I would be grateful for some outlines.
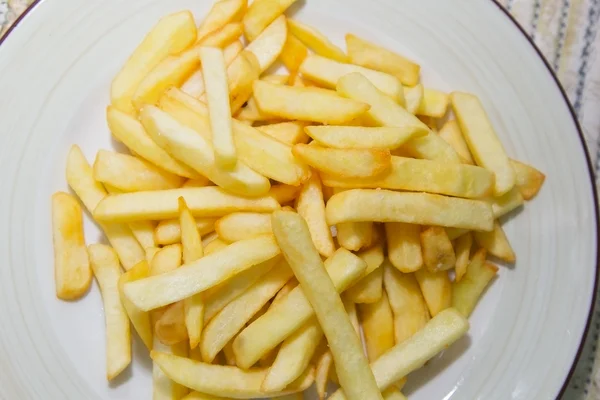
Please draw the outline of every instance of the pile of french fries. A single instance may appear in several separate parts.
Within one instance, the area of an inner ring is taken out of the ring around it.
[[[246,0],[219,0],[199,25],[188,10],[163,17],[139,45],[113,81],[106,120],[113,137],[129,149],[129,154],[99,150],[92,166],[75,144],[67,159],[67,181],[74,195],[58,191],[52,199],[56,292],[59,299],[74,300],[84,296],[95,277],[103,297],[106,326],[106,376],[113,380],[131,364],[131,325],[151,353],[154,400],[250,398],[302,398],[302,391],[315,384],[319,399],[326,398],[328,381],[341,386],[329,399],[401,399],[406,376],[467,332],[467,318],[498,270],[488,256],[513,264],[516,258],[499,220],[538,194],[545,175],[528,165],[509,158],[476,95],[457,92],[449,94],[421,85],[419,65],[398,54],[348,33],[345,52],[314,28],[283,15],[296,0],[256,0],[248,7]],[[110,244],[85,244],[81,203],[102,230]],[[288,70],[285,74],[267,74],[281,63]]]

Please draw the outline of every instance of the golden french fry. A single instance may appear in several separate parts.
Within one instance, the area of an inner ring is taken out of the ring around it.
[[[388,256],[392,265],[402,272],[407,273],[413,272],[419,269],[423,266],[423,260],[421,248],[420,233],[420,225],[401,223],[386,223],[385,226],[387,242]]]
[[[94,177],[97,181],[111,186],[125,192],[149,190],[157,190],[177,188],[181,186],[183,182],[183,178],[160,169],[151,164],[136,157],[128,155],[104,150],[100,150],[97,154],[93,167]]]
[[[386,190],[353,189],[335,194],[329,200],[326,206],[326,216],[329,226],[343,222],[373,221],[378,222],[401,222],[417,224],[443,226],[490,231],[493,227],[493,218],[491,206],[483,201],[442,196],[433,194],[423,193],[394,192]]]
[[[396,149],[409,140],[418,136],[418,131],[411,131],[396,127],[375,127],[353,126],[306,126],[305,131],[309,136],[321,145],[334,148],[341,149]]]
[[[245,49],[255,55],[259,63],[261,72],[263,72],[271,66],[280,55],[286,42],[288,31],[285,15],[280,15],[258,35],[255,39],[251,41]],[[285,2],[290,0],[281,0]]]
[[[106,357],[107,379],[111,380],[118,376],[131,362],[131,344],[129,319],[120,299],[119,288],[119,280],[121,276],[121,270],[118,257],[115,251],[107,245],[93,244],[88,247],[90,261],[94,275],[99,285],[102,296],[103,302],[106,326]]]
[[[234,212],[223,217],[215,222],[215,229],[220,238],[230,243],[266,234],[272,234],[271,223],[271,218],[270,214],[252,213],[236,213]]]
[[[240,20],[246,11],[247,5],[247,0],[220,0],[215,3],[202,22],[198,27],[197,38],[200,40],[211,33],[220,29],[226,25],[226,24]]]
[[[205,37],[198,41],[198,45],[200,46],[216,48],[221,48],[225,47],[238,40],[242,34],[242,23],[231,22],[233,23],[228,23],[218,30],[213,32]]]
[[[205,327],[200,344],[201,353],[204,361],[210,363],[218,353],[239,332],[252,317],[257,312],[278,292],[293,275],[293,274],[286,262],[282,261],[260,281],[251,286],[242,294],[226,306],[216,315],[215,315]]]
[[[265,354],[287,338],[309,320],[315,314],[303,291],[303,287],[298,286],[293,290],[276,306],[272,308],[242,331],[234,341],[233,346],[238,365],[242,368],[249,368]],[[338,249],[325,263],[325,267],[338,292],[342,292],[362,275],[366,268],[365,262],[345,249]],[[269,331],[269,335],[264,334]]]
[[[376,303],[382,296],[383,272],[383,268],[379,267],[364,277],[348,290],[347,295],[354,303]]]
[[[330,124],[342,124],[355,118],[367,111],[370,107],[362,102],[344,98],[329,90],[314,88],[291,87],[259,81],[254,81],[254,96],[261,111],[276,116],[288,119],[312,121]]]
[[[293,73],[297,72],[300,66],[304,60],[308,55],[308,50],[306,46],[297,38],[292,34],[288,33],[287,39],[280,55],[281,60],[288,70]],[[294,82],[290,85],[295,86],[297,82]],[[298,75],[296,73],[295,76],[297,79]]]
[[[474,256],[467,268],[467,271],[460,282],[454,282],[452,292],[452,306],[468,318],[484,290],[497,274],[498,268],[494,265],[485,261],[485,250],[481,249]]]
[[[225,358],[225,365],[234,366],[236,366],[235,356],[233,352],[232,345],[232,341],[231,341],[227,343],[223,349],[223,354]],[[202,361],[201,357],[198,361]]]
[[[336,175],[329,171],[323,174],[323,180],[325,185],[333,187],[352,188],[379,188],[412,191],[435,193],[458,197],[471,198],[481,198],[489,195],[493,191],[494,183],[494,174],[485,169],[480,167],[462,164],[450,164],[439,161],[421,160],[417,159],[392,156],[390,169],[377,176],[368,178]],[[347,164],[350,170],[357,165],[353,162]],[[317,146],[308,146],[313,149]]]
[[[336,368],[340,384],[351,399],[382,399],[374,378],[369,368],[367,360],[362,351],[362,345],[354,330],[335,287],[328,275],[321,259],[312,241],[308,226],[300,215],[289,211],[278,211],[273,213],[272,227],[277,242],[282,249],[282,253],[288,262],[312,306],[315,314],[328,341],[329,348],[336,362]]]
[[[445,271],[454,267],[456,263],[456,256],[451,242],[444,228],[435,226],[427,228],[420,233],[421,246],[423,254],[423,258],[424,264],[430,272],[434,272]]]
[[[131,99],[142,80],[167,56],[179,53],[193,43],[197,37],[197,31],[192,13],[188,11],[182,11],[162,18],[146,36],[130,57],[112,82],[111,87],[111,102],[115,107],[124,112],[133,114],[135,111]]]
[[[150,317],[149,313],[141,311],[130,302],[123,293],[123,288],[126,283],[145,278],[149,275],[149,265],[147,261],[143,260],[137,264],[131,269],[120,276],[118,284],[119,291],[121,302],[126,311],[129,318],[134,328],[148,349],[148,350],[152,350],[153,342],[153,334]]]
[[[85,243],[83,227],[83,217],[81,207],[77,200],[67,193],[59,192],[52,195],[52,220],[54,255],[54,272],[57,297],[64,300],[74,300],[83,296],[89,288],[92,280],[92,272],[89,258]]]
[[[264,125],[256,128],[261,132],[268,135],[285,144],[291,146],[300,143],[307,143],[309,140],[309,136],[304,131],[306,123],[298,121],[286,122]]]
[[[335,88],[340,78],[351,73],[359,73],[367,79],[374,86],[380,91],[390,97],[396,102],[402,105],[404,104],[404,90],[402,85],[396,77],[389,74],[355,65],[336,61],[316,55],[310,55],[304,59],[299,69],[302,75],[324,87],[329,88]]]
[[[66,177],[69,185],[77,195],[89,212],[91,213],[103,199],[107,198],[107,193],[103,186],[93,178],[93,171],[78,146],[72,146],[69,152],[67,159]],[[126,224],[104,223],[99,223],[110,243],[117,253],[123,267],[127,270],[131,268],[139,262],[145,259],[145,252],[133,235],[131,230]]]
[[[513,168],[516,174],[516,184],[521,194],[525,200],[530,200],[536,196],[544,182],[545,178],[544,174],[533,167],[515,160],[510,160]]]
[[[154,328],[155,337],[162,343],[166,345],[174,345],[188,339],[188,335],[186,325],[185,323],[186,315],[183,302],[179,301],[166,307],[156,322]]]
[[[187,394],[190,391],[185,387],[172,381],[162,370],[160,366],[155,362],[153,362],[152,374],[153,392],[153,400],[176,400],[181,398]],[[155,338],[153,349],[153,351],[158,351],[182,357],[187,357],[188,353],[185,341],[173,346],[167,346],[163,344]]]
[[[183,197],[194,216],[201,217],[216,217],[225,215],[236,210],[243,211],[269,212],[280,208],[279,204],[270,196],[250,198],[233,195],[218,187],[208,186],[210,187],[173,189],[161,191],[149,191],[128,193],[109,196],[102,200],[94,210],[94,217],[101,221],[121,221],[126,222],[150,219],[155,220],[174,218],[178,216],[178,198]]]
[[[416,112],[417,115],[439,118],[443,117],[446,113],[448,107],[449,99],[449,95],[438,90],[433,89],[425,88],[423,93],[423,97],[421,102]]]
[[[158,222],[154,234],[155,242],[160,245],[165,245],[177,243],[181,241],[181,227],[178,219],[169,219]],[[198,218],[196,221],[196,227],[200,235],[205,235],[214,231],[214,225],[218,218]]]
[[[444,311],[427,323],[425,327],[408,340],[395,346],[370,365],[380,390],[386,390],[411,372],[421,367],[431,358],[454,343],[468,331],[469,323],[456,309],[449,309]],[[347,398],[344,390],[340,389],[331,396],[329,400],[343,400]]]
[[[422,268],[414,273],[422,292],[430,312],[431,316],[435,317],[440,312],[452,306],[452,283],[450,280],[446,271],[432,272],[426,268]]]
[[[315,373],[315,385],[318,396],[320,400],[325,399],[326,395],[326,388],[329,376],[330,370],[333,365],[333,357],[331,351],[325,351],[318,359],[316,362]]]
[[[473,242],[473,237],[470,232],[464,235],[463,235],[456,239],[454,246],[456,256],[455,273],[455,281],[459,283],[466,272],[467,267],[469,263],[470,256],[470,252]]]
[[[391,169],[391,156],[389,150],[377,149],[333,149],[319,146],[302,144],[295,144],[292,149],[293,154],[312,167],[324,173],[333,175],[335,177],[350,178],[373,178]]]
[[[363,330],[365,338],[366,349],[369,362],[373,362],[395,345],[394,326],[394,319],[392,311],[387,295],[383,293],[379,300],[370,304],[359,304],[358,307]]]
[[[516,174],[507,156],[503,146],[496,134],[492,125],[481,103],[477,97],[473,95],[464,93],[455,92],[450,95],[453,110],[460,125],[464,138],[467,143],[473,157],[477,164],[491,171],[496,175],[494,192],[495,196],[500,196],[508,192],[515,186],[516,180]]]
[[[504,231],[498,222],[496,221],[494,225],[494,229],[490,232],[479,232],[477,231],[473,233],[475,241],[479,246],[486,249],[490,255],[497,257],[502,260],[513,264],[516,260],[516,256],[508,240]]]
[[[288,26],[291,33],[307,46],[313,50],[317,54],[337,61],[344,62],[348,61],[348,56],[340,48],[335,45],[321,33],[314,28],[306,25],[294,20],[288,20]]]
[[[362,39],[352,34],[347,34],[345,37],[348,54],[351,63],[390,74],[398,78],[404,85],[413,86],[419,83],[420,67],[419,65],[396,53]]]
[[[468,146],[463,137],[459,126],[457,120],[448,120],[442,127],[439,132],[439,136],[441,137],[452,146],[461,159],[463,163],[472,165],[475,164],[470,152]]]
[[[394,317],[394,325],[395,343],[400,344],[424,327],[429,319],[429,311],[426,303],[414,274],[409,274],[403,273],[397,270],[387,262],[384,266],[384,284],[390,305],[392,309]]]
[[[335,250],[335,245],[328,225],[325,218],[325,204],[323,198],[322,186],[318,174],[313,173],[311,177],[303,186],[297,200],[296,208],[298,212],[307,222],[313,242],[319,253],[326,257],[331,256]]]
[[[357,251],[364,247],[370,246],[373,240],[373,230],[375,229],[372,222],[353,222],[349,223],[341,223],[336,225],[337,233],[337,240],[340,246],[352,251]],[[334,189],[334,193],[335,193],[344,189]]]
[[[153,351],[150,355],[170,379],[182,385],[203,393],[243,399],[264,398],[269,398],[302,391],[310,386],[314,381],[314,369],[308,368],[298,380],[290,385],[282,392],[263,392],[260,387],[268,370],[264,369],[252,369],[246,371],[235,367],[206,364],[189,359],[161,352]]]
[[[185,265],[173,271],[126,284],[124,288],[125,295],[139,308],[148,311],[181,300],[212,287],[259,263],[271,259],[279,254],[279,249],[274,241],[273,237],[265,236],[234,243],[227,247],[227,251],[219,251],[206,256],[190,264]]]
[[[256,0],[251,4],[243,18],[244,34],[249,41],[256,39],[260,33],[278,17],[285,12],[285,10],[293,4],[297,0]]]
[[[412,87],[404,87],[405,103],[405,108],[410,114],[416,115],[418,109],[423,99],[424,94],[424,90],[423,85],[420,83]]]

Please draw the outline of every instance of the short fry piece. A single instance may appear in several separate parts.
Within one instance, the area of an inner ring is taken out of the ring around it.
[[[317,142],[323,146],[341,149],[396,149],[409,140],[418,136],[418,132],[395,127],[374,127],[352,126],[307,126],[305,129],[306,133]]]
[[[182,265],[182,246],[178,243],[161,248],[154,256],[150,262],[150,266],[149,275],[151,276],[158,275],[172,271]]]
[[[333,357],[331,351],[325,351],[318,359],[316,363],[315,374],[315,384],[318,396],[320,400],[325,399],[326,395],[326,388],[329,376],[330,369],[333,365]]]
[[[516,174],[516,184],[520,192],[525,200],[530,200],[536,196],[544,182],[545,178],[544,174],[533,167],[515,160],[510,160]]]
[[[421,248],[420,233],[420,225],[401,223],[386,223],[385,226],[387,241],[388,256],[392,265],[402,272],[407,273],[413,272],[419,269],[423,266],[423,260]]]
[[[335,250],[335,245],[328,225],[325,216],[325,206],[320,178],[315,172],[311,177],[303,186],[297,200],[296,208],[299,214],[304,218],[308,225],[313,242],[319,253],[326,257],[331,256]]]
[[[467,268],[467,271],[462,280],[453,284],[452,305],[455,308],[466,317],[470,315],[481,295],[491,281],[497,274],[498,268],[494,265],[485,261],[485,250],[481,249],[474,256]]]
[[[516,256],[508,240],[504,231],[498,222],[496,220],[493,231],[489,232],[480,232],[478,231],[474,232],[474,238],[476,243],[481,247],[486,249],[488,253],[506,262],[513,263],[516,261]]]
[[[220,219],[215,224],[215,229],[220,238],[230,243],[266,234],[272,234],[270,214],[254,213],[231,213]]]
[[[466,272],[467,267],[469,263],[470,257],[470,252],[473,242],[473,236],[470,232],[463,235],[456,239],[454,246],[456,256],[455,275],[455,281],[458,282],[460,281]]]
[[[141,311],[130,302],[123,293],[123,288],[126,283],[145,278],[149,275],[149,267],[148,262],[145,260],[137,264],[131,269],[120,276],[118,284],[120,297],[121,301],[134,328],[148,349],[148,350],[152,350],[153,342],[153,334],[150,317],[149,313]]]
[[[181,227],[178,219],[169,219],[167,220],[160,221],[156,227],[154,235],[156,243],[160,245],[167,245],[181,242]],[[196,228],[201,236],[205,235],[214,231],[214,225],[217,219],[218,218],[198,218],[196,221]]]
[[[375,303],[381,298],[383,291],[383,269],[379,267],[364,277],[355,285],[349,289],[347,295],[353,302],[358,304],[363,303]]]
[[[446,113],[448,107],[449,99],[449,95],[438,90],[427,88],[425,87],[422,100],[416,112],[417,115],[439,118],[443,117]]]
[[[424,264],[429,271],[434,272],[445,271],[454,267],[456,263],[456,258],[452,244],[444,228],[440,227],[429,227],[420,233]]]
[[[156,338],[162,343],[166,345],[174,345],[182,342],[188,339],[188,335],[185,320],[186,316],[183,302],[179,301],[166,307],[161,314],[159,319],[156,321],[154,330]]]
[[[247,4],[247,0],[220,0],[215,3],[202,22],[198,27],[198,33],[197,31],[198,40],[200,40],[211,33],[220,29],[228,23],[238,21],[246,10]]]
[[[251,3],[251,4],[243,18],[244,34],[249,41],[251,41],[257,38],[262,31],[278,17],[285,12],[285,10],[293,4],[297,0],[258,0]]]
[[[452,284],[446,271],[434,272],[429,271],[427,268],[422,268],[414,273],[416,277],[432,317],[434,317],[440,312],[452,306]]]
[[[475,164],[470,152],[467,144],[463,136],[457,121],[455,120],[448,120],[442,127],[439,132],[439,136],[441,137],[452,146],[461,159],[463,163],[472,165]]]
[[[387,295],[383,293],[379,300],[370,304],[359,304],[358,307],[366,344],[367,354],[369,362],[373,362],[395,345],[394,326],[394,320],[392,310]]]
[[[373,230],[375,229],[372,222],[354,222],[350,223],[342,223],[336,225],[337,233],[337,239],[340,246],[352,251],[357,251],[364,247],[370,246],[373,238]]]
[[[65,192],[57,192],[52,197],[52,219],[56,294],[58,298],[65,300],[74,300],[83,296],[89,288],[92,280],[92,272],[89,258],[85,243],[83,227],[83,219],[81,207],[75,198]]]
[[[424,90],[423,85],[420,83],[412,87],[404,87],[405,101],[405,108],[410,114],[416,115],[418,109],[420,105],[424,95]]]
[[[367,268],[363,276],[366,276],[380,267],[383,263],[385,259],[384,247],[380,240],[374,237],[375,244],[371,247],[356,254],[359,257],[367,264]]]
[[[319,55],[341,62],[346,62],[348,58],[346,54],[338,47],[332,43],[321,33],[314,28],[306,25],[294,20],[288,20],[288,25],[291,33],[312,50]]]

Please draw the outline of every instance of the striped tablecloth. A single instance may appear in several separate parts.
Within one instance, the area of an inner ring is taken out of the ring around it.
[[[596,49],[600,40],[597,36],[598,25],[600,21],[600,0],[497,0],[518,20],[542,51],[556,72],[570,99],[581,123],[596,172],[600,171],[600,61]],[[597,306],[582,356],[563,399],[568,400],[575,399],[600,400],[600,351],[598,344],[600,329],[600,303]],[[27,7],[33,0],[0,0],[0,37]],[[461,0],[465,1],[492,1],[490,0]]]

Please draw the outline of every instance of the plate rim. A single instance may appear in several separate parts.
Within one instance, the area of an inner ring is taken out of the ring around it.
[[[572,363],[560,390],[557,394],[557,399],[562,397],[566,391],[570,381],[574,375],[577,364],[581,358],[590,329],[596,303],[598,299],[598,294],[600,274],[600,212],[598,188],[595,177],[595,172],[580,122],[564,88],[558,77],[548,61],[540,49],[515,18],[510,13],[507,9],[500,4],[499,0],[491,0],[491,3],[496,6],[499,12],[509,20],[522,35],[542,62],[550,76],[556,85],[568,109],[577,131],[580,143],[583,149],[594,202],[594,209],[596,232],[596,263],[594,271],[594,280],[593,291],[587,313],[587,319],[583,333],[580,338],[580,342]],[[0,47],[27,16],[32,11],[45,0],[34,0],[17,18],[0,39]]]

